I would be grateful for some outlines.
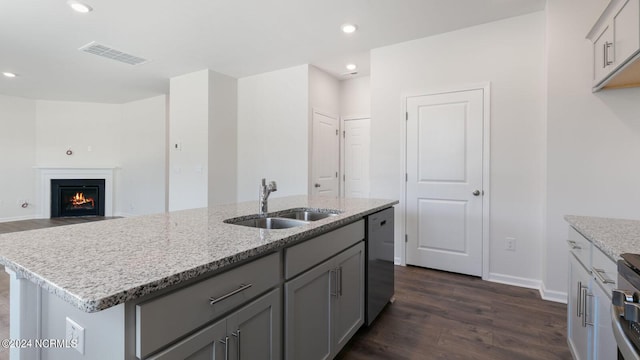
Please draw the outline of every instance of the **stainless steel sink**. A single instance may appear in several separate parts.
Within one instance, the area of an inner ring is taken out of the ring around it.
[[[325,212],[321,212],[312,210],[302,209],[298,209],[300,210],[295,210],[287,212],[279,213],[277,217],[295,219],[307,221],[315,221],[323,219],[328,217],[337,216],[337,213]]]
[[[284,229],[296,227],[308,224],[312,221],[316,221],[333,216],[337,216],[340,212],[336,210],[326,209],[320,210],[304,208],[299,208],[295,209],[291,209],[278,212],[272,214],[268,217],[262,217],[259,215],[254,215],[248,218],[235,218],[224,220],[225,223],[250,227],[268,229]]]
[[[285,229],[305,225],[309,223],[309,221],[300,220],[288,218],[274,217],[267,217],[263,218],[253,218],[242,220],[237,221],[233,219],[229,219],[224,221],[226,223],[250,227],[269,229]]]

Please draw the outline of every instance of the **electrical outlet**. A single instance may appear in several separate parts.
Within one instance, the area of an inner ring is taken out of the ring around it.
[[[85,329],[74,321],[67,317],[66,318],[66,334],[65,339],[70,342],[75,342],[76,344],[75,348],[79,353],[84,355],[84,341]]]
[[[505,240],[505,250],[514,251],[515,251],[516,247],[516,239],[512,237],[506,237]]]

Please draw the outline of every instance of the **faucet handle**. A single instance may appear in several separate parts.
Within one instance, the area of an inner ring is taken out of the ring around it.
[[[277,191],[277,185],[275,181],[270,181],[269,186],[270,190],[273,191]]]

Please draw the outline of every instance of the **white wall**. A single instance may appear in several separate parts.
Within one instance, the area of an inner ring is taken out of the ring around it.
[[[567,214],[640,219],[640,168],[638,164],[640,151],[640,88],[608,90],[593,94],[591,90],[592,50],[590,42],[584,38],[598,16],[604,2],[600,0],[581,1],[578,6],[575,1],[558,0],[547,2],[548,26],[548,154],[547,233],[544,260],[545,273],[544,278],[545,285],[550,291],[567,292],[567,251],[566,242],[568,226],[562,218]]]
[[[340,113],[342,118],[363,118],[370,117],[371,111],[371,99],[370,76],[364,76],[356,78],[340,81]]]
[[[308,130],[309,108],[309,65],[303,65],[238,79],[238,163],[237,171],[238,183],[238,201],[257,200],[260,179],[266,177],[268,181],[275,180],[278,184],[278,191],[272,194],[273,197],[289,195],[306,194],[308,181]]]
[[[211,87],[210,92],[210,109],[208,149],[209,178],[208,183],[208,202],[209,206],[226,203],[231,203],[236,201],[237,174],[237,79],[211,71],[210,76]]]
[[[315,110],[337,116],[340,116],[340,83],[336,78],[314,66],[309,65],[309,105],[312,111]]]
[[[208,133],[209,111],[209,83],[210,77],[209,70],[202,70],[197,72],[175,77],[170,79],[170,165],[169,188],[169,211],[193,208],[206,207],[208,202]],[[180,144],[182,149],[176,149],[175,144]]]
[[[35,204],[24,209],[18,204],[18,200],[26,200],[32,203],[35,199],[35,172],[33,168],[36,159],[35,144],[36,101],[27,99],[0,95],[0,167],[2,171],[0,178],[0,221],[10,221],[34,217],[36,210]]]
[[[545,76],[544,59],[545,17],[543,11],[444,34],[372,50],[371,55],[372,159],[371,163],[372,197],[402,199],[401,189],[404,177],[401,161],[401,132],[403,124],[402,95],[491,81],[491,186],[489,193],[491,203],[490,276],[496,280],[529,285],[538,284],[541,277],[541,255],[543,234],[545,146]],[[404,259],[401,225],[396,228],[396,255]],[[517,251],[504,251],[504,240],[508,235],[517,239]],[[399,207],[395,224],[404,224],[403,211]]]
[[[1,188],[7,190],[0,193],[0,221],[34,218],[43,204],[38,204],[36,193],[38,178],[35,166],[62,167],[116,167],[114,190],[114,214],[119,215],[136,215],[161,212],[165,211],[166,127],[166,100],[163,96],[122,104],[109,104],[31,100],[14,97],[0,96],[2,131],[0,135],[0,149],[4,154],[15,153],[14,157],[3,156],[0,161],[3,171]],[[16,205],[16,199],[30,200],[30,205],[26,210]],[[70,147],[74,151],[72,156],[65,155]]]
[[[50,101],[40,100],[36,102],[36,163],[40,166],[84,167],[113,167],[118,164],[119,154],[119,126],[122,113],[122,105],[114,104]],[[71,156],[65,154],[69,148],[74,152]]]
[[[119,162],[120,168],[117,172],[116,197],[116,205],[114,211],[116,215],[138,215],[165,212],[166,162],[166,124],[167,120],[166,107],[167,96],[162,95],[151,98],[122,104],[122,119],[119,129],[119,145],[120,151]]]

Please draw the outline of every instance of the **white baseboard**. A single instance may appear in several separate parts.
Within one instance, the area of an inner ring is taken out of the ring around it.
[[[0,218],[0,223],[4,222],[8,222],[25,220],[29,220],[34,219],[36,218],[35,214],[30,214],[32,215],[27,215],[12,217]]]
[[[502,274],[494,273],[490,273],[486,280],[492,282],[521,287],[539,290],[541,286],[541,281],[536,279],[532,279]]]
[[[128,213],[122,212],[116,212],[115,211],[114,216],[119,217],[131,217],[136,216],[136,215]]]
[[[490,273],[488,278],[485,280],[489,281],[509,285],[533,289],[538,290],[542,299],[549,301],[562,303],[566,304],[567,294],[562,292],[547,290],[541,280],[525,278],[502,274]]]
[[[568,294],[565,292],[555,291],[546,289],[546,288],[543,282],[541,285],[540,291],[541,297],[545,300],[561,303],[567,304]]]

